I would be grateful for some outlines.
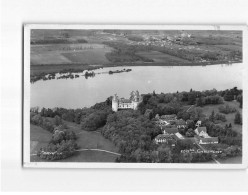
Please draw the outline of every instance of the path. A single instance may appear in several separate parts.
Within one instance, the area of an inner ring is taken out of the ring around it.
[[[99,149],[78,149],[80,150],[75,150],[76,152],[87,151],[97,151],[104,152],[116,155],[121,156],[121,154],[119,153],[112,152],[107,150]],[[29,156],[34,156],[38,154],[32,154]]]
[[[186,111],[187,112],[195,105],[191,105]]]
[[[202,149],[205,153],[206,149],[204,147],[197,143],[196,143],[200,149]],[[218,160],[217,161],[215,157],[212,157],[212,158],[217,164],[221,164]]]
[[[75,150],[79,152],[81,151],[85,151],[89,150],[94,151],[99,151],[108,153],[120,156],[122,155],[120,153],[112,152],[107,150],[99,149],[78,149],[80,150]]]

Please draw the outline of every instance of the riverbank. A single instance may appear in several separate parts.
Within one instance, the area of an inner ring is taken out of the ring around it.
[[[60,72],[64,72],[68,71],[68,73],[73,72],[82,72],[86,70],[88,71],[108,67],[112,67],[133,66],[205,66],[221,64],[229,64],[242,63],[241,59],[240,61],[223,61],[203,62],[195,62],[187,63],[173,64],[164,62],[164,63],[147,62],[127,63],[114,63],[116,64],[111,63],[100,65],[78,64],[80,63],[66,64],[56,64],[36,65],[31,65],[30,68],[30,73],[31,77],[34,76],[43,76],[49,74],[55,74]]]

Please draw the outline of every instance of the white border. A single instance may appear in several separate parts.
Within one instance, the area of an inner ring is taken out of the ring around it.
[[[247,47],[248,41],[247,26],[243,25],[86,25],[52,24],[26,24],[24,28],[24,80],[23,119],[23,165],[24,167],[41,168],[158,168],[181,169],[243,169],[248,167],[248,142],[247,144],[248,138],[247,131],[243,131],[248,128],[247,123],[248,103],[247,105],[248,90],[247,86],[248,80]],[[243,66],[244,64],[243,75],[243,124],[242,135],[243,140],[242,150],[243,148],[242,164],[202,164],[192,163],[188,164],[184,163],[93,163],[81,162],[75,163],[65,162],[67,163],[59,162],[30,162],[30,99],[30,33],[31,29],[119,29],[142,30],[238,30],[243,31]]]

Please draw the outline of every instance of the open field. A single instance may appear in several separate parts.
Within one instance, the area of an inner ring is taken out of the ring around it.
[[[110,62],[106,59],[105,55],[106,53],[111,51],[111,48],[102,44],[90,44],[84,43],[82,44],[59,44],[37,45],[32,45],[31,48],[31,65],[35,65],[58,64],[71,64],[75,63],[90,64],[100,63],[100,64]]]
[[[228,121],[219,123],[224,126],[225,125],[231,123],[233,128],[233,130],[238,131],[236,132],[242,133],[242,125],[240,125],[234,124],[234,120],[236,112],[234,113],[225,114],[227,120]],[[212,112],[214,109],[215,114],[218,113],[219,113],[219,109],[217,108],[221,105],[209,105],[202,107],[203,109],[203,114],[206,114],[204,115],[209,116]],[[243,109],[239,108],[239,103],[236,101],[228,102],[226,100],[224,104],[227,105],[227,104],[231,106],[236,108],[236,110],[238,110],[241,114]]]
[[[41,148],[39,147],[43,147],[50,141],[52,134],[48,131],[38,126],[30,124],[30,150],[31,154],[35,153]]]
[[[50,53],[35,54],[31,55],[31,63],[32,65],[41,64],[62,64],[69,63],[73,62],[71,61],[59,53],[53,52],[48,52]]]
[[[38,75],[42,73],[55,73],[67,69],[75,69],[86,70],[90,65],[99,64],[103,66],[121,66],[124,64],[130,66],[196,66],[233,63],[238,62],[242,62],[242,36],[241,31],[193,31],[167,30],[163,31],[159,30],[72,30],[32,30],[31,35],[31,41],[44,41],[43,44],[31,44],[31,75]],[[62,40],[62,43],[50,44],[53,41]],[[130,37],[141,37],[136,40],[130,39]],[[86,43],[78,42],[83,39]]]
[[[81,62],[89,64],[96,64],[109,63],[109,62],[105,56],[105,55],[108,51],[109,50],[99,49],[95,49],[93,50],[83,51],[71,53],[63,53],[61,54],[72,62],[77,63],[77,62]]]
[[[162,63],[164,62],[169,63],[173,65],[173,64],[184,63],[189,63],[190,61],[167,54],[156,51],[151,51],[147,52],[145,51],[141,51],[143,52],[138,52],[137,55],[141,55],[140,56],[148,58],[154,60],[154,62]]]
[[[81,149],[85,148],[86,149],[102,149],[107,150],[113,152],[117,152],[118,148],[114,146],[114,144],[108,140],[103,137],[100,132],[96,131],[94,132],[90,132],[82,130],[81,131],[80,125],[73,123],[65,121],[64,121],[67,125],[69,129],[74,131],[77,134],[78,138],[76,141],[78,145]],[[72,156],[66,159],[60,160],[57,162],[114,162],[117,156],[113,154],[105,153],[107,152],[95,151],[79,151],[81,152],[77,152]],[[31,137],[31,146],[34,146],[31,150],[31,154],[34,154],[40,147],[44,147],[48,142],[51,138],[52,134],[45,130],[40,127],[33,125],[31,125],[31,131],[30,129]],[[36,162],[44,162],[45,160],[38,158],[40,157],[35,156],[31,156],[31,161]],[[38,144],[35,143],[38,142]]]

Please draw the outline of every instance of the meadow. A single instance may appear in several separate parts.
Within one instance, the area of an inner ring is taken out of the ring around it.
[[[242,133],[242,125],[234,124],[234,120],[236,112],[233,113],[225,114],[226,120],[228,121],[224,122],[220,122],[221,125],[225,126],[227,124],[229,125],[231,122],[233,130],[238,131],[236,132]],[[203,107],[202,106],[203,112],[204,115],[208,116],[214,111],[216,115],[216,113],[219,113],[219,109],[220,105],[207,105]],[[239,107],[239,103],[236,101],[229,102],[225,101],[224,100],[224,105],[228,105],[232,107],[235,107],[238,112],[242,113],[242,109]]]
[[[99,131],[89,132],[90,131],[85,131],[81,129],[79,124],[74,123],[65,121],[62,121],[67,125],[69,129],[75,132],[78,137],[76,141],[80,149],[100,149],[107,150],[113,152],[118,152],[118,148],[110,141],[104,138]],[[100,151],[79,151],[72,156],[66,159],[59,160],[56,162],[115,162],[116,155]],[[30,143],[31,150],[30,151],[31,154],[35,154],[40,148],[46,146],[51,138],[52,134],[46,130],[38,126],[31,124],[30,133],[31,142]],[[31,162],[45,162],[46,160],[40,158],[35,155],[31,155]]]
[[[161,63],[165,63],[165,62],[172,65],[174,64],[189,63],[190,61],[174,56],[167,54],[156,51],[144,51],[140,52],[137,52],[137,55],[147,58],[151,59],[155,62]]]
[[[79,63],[88,64],[101,63],[105,63],[110,62],[106,59],[105,55],[106,53],[111,51],[111,48],[102,44],[90,44],[86,43],[80,44],[76,43],[78,44],[59,44],[37,45],[32,45],[31,48],[31,65],[42,65],[51,64],[55,65],[60,64],[72,64]]]

